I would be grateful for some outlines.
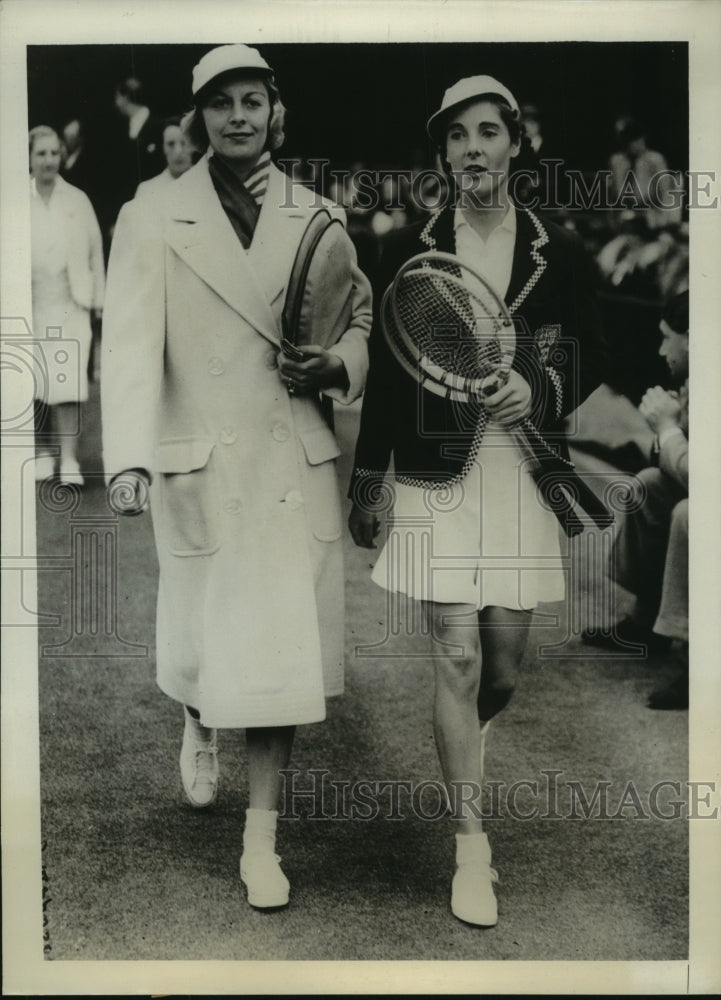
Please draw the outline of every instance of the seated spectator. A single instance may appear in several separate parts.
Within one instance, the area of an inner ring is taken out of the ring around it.
[[[689,227],[687,222],[683,222],[677,227],[671,227],[664,232],[659,234],[658,240],[664,244],[664,252],[659,258],[657,268],[657,283],[661,297],[664,301],[677,294],[688,289],[689,285]]]
[[[135,198],[145,198],[156,194],[182,175],[193,165],[193,156],[194,148],[189,138],[181,126],[181,121],[179,117],[170,117],[164,124],[162,134],[163,151],[167,165],[164,171],[154,177],[139,184],[135,194]]]
[[[657,258],[654,235],[649,231],[645,217],[627,209],[622,215],[619,225],[620,230],[598,253],[596,260],[603,279],[610,290],[641,297],[656,298],[656,277],[654,267]]]
[[[649,699],[649,708],[688,708],[688,359],[689,297],[687,291],[673,298],[666,307],[660,325],[663,338],[659,353],[665,359],[671,374],[679,382],[679,391],[669,392],[658,386],[648,389],[638,409],[655,435],[654,455],[657,461],[655,466],[643,469],[639,475],[645,491],[645,499],[639,509],[627,515],[619,529],[611,556],[609,571],[614,580],[636,596],[633,613],[616,624],[610,632],[587,629],[583,634],[584,642],[620,648],[630,643],[644,643],[652,653],[667,649],[675,639],[680,647],[680,663],[677,675],[669,687],[653,693]]]

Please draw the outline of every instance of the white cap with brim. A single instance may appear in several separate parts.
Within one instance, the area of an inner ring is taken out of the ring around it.
[[[204,55],[193,69],[192,86],[193,97],[217,76],[232,70],[238,70],[257,71],[272,76],[274,72],[257,50],[243,44],[230,44],[215,48]]]
[[[488,94],[493,94],[502,97],[516,114],[520,114],[519,106],[511,91],[493,77],[486,75],[482,75],[462,79],[445,91],[440,109],[431,116],[427,123],[427,130],[429,135],[435,142],[439,142],[438,129],[442,122],[453,108],[475,98]]]

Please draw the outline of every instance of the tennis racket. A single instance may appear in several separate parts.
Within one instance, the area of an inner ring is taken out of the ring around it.
[[[516,329],[505,303],[487,280],[452,254],[431,251],[414,256],[402,266],[383,296],[380,312],[382,329],[394,356],[404,370],[426,390],[449,400],[464,403],[480,403],[507,383],[516,352]],[[577,474],[572,463],[563,457],[545,440],[531,421],[525,418],[510,430],[548,505],[570,537],[580,533],[585,526],[576,509],[583,511],[600,527],[606,527],[613,522],[613,516]]]
[[[350,322],[353,284],[352,271],[354,252],[351,242],[340,219],[332,217],[327,209],[319,209],[309,220],[299,243],[289,277],[281,320],[282,326],[281,348],[286,355],[296,361],[304,360],[303,346],[312,343],[327,349],[335,344],[346,331]]]

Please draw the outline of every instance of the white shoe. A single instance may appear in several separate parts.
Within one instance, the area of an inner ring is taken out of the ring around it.
[[[84,479],[80,471],[79,463],[73,459],[67,459],[61,462],[60,471],[60,481],[65,484],[72,484],[80,486],[84,485]]]
[[[251,848],[243,851],[240,861],[240,876],[247,889],[247,896],[249,904],[257,908],[276,908],[285,906],[289,903],[290,884],[280,867],[280,857],[271,851]]]
[[[217,731],[202,726],[200,722],[194,719],[185,707],[185,727],[180,759],[180,770],[184,789],[190,804],[197,808],[204,808],[212,805],[216,798],[218,787],[219,768],[217,756]]]
[[[451,910],[458,919],[479,926],[496,926],[498,919],[497,903],[493,887],[498,880],[498,873],[491,866],[491,852],[486,833],[468,835],[456,834],[457,851],[456,856],[457,867],[452,884]]]
[[[35,460],[35,481],[38,482],[52,478],[55,473],[55,461],[52,455],[39,455]]]

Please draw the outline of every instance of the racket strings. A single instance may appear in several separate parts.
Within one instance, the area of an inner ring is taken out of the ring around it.
[[[461,278],[429,267],[401,274],[394,287],[393,332],[394,338],[405,341],[408,353],[428,362],[428,368],[437,368],[457,378],[472,383],[494,371],[504,362],[504,353],[499,334],[505,328],[490,297],[484,297],[467,288]],[[470,384],[467,388],[477,394]]]

